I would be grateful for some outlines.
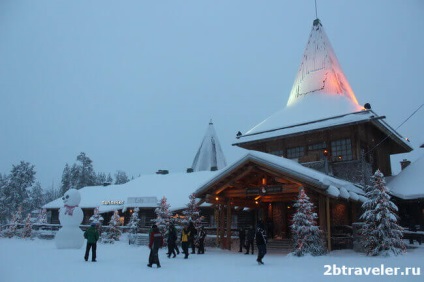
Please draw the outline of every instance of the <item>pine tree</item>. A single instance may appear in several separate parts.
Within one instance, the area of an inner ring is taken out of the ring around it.
[[[66,162],[62,175],[60,193],[60,195],[64,195],[72,186],[71,171],[68,164]]]
[[[106,180],[107,178],[105,173],[101,172],[99,172],[98,174],[97,172],[96,181],[96,185],[103,185],[107,182]]]
[[[185,206],[187,207],[183,212],[184,218],[181,223],[186,224],[188,224],[191,220],[196,228],[200,226],[201,224],[202,218],[200,215],[200,210],[197,203],[196,204],[196,199],[194,193],[189,195],[189,203]]]
[[[314,256],[322,255],[326,252],[322,234],[322,232],[317,225],[316,219],[318,218],[317,214],[314,211],[314,205],[310,201],[303,188],[301,188],[299,192],[298,198],[294,206],[296,211],[293,217],[293,222],[291,226],[294,246],[292,254],[296,256],[302,256],[306,254],[310,254]]]
[[[362,244],[367,254],[372,256],[383,255],[390,255],[390,253],[397,255],[406,251],[406,244],[402,241],[403,233],[403,228],[397,223],[398,219],[397,213],[398,209],[396,205],[390,200],[390,196],[388,193],[388,189],[385,184],[384,176],[378,169],[371,179],[372,187],[369,188],[366,196],[369,200],[362,205],[364,212],[361,217],[364,221],[361,231]]]
[[[126,173],[122,171],[117,171],[115,175],[115,184],[124,184],[128,182],[129,180],[129,179]]]
[[[96,175],[92,164],[92,160],[83,152],[82,152],[77,156],[77,160],[81,163],[79,167],[79,177],[77,185],[76,184],[77,189],[88,186],[92,186],[96,185]]]
[[[3,212],[6,219],[11,217],[12,213],[17,209],[15,208],[21,206],[24,213],[27,213],[31,211],[31,207],[29,203],[29,194],[27,190],[34,184],[35,180],[35,173],[34,166],[27,162],[21,161],[19,165],[14,165],[9,176],[6,179],[3,184],[1,195],[2,212]]]
[[[139,215],[139,208],[137,207],[134,209],[129,222],[128,222],[127,226],[130,227],[130,232],[134,234],[137,233],[137,230],[139,227],[140,220]]]
[[[167,202],[167,199],[164,195],[163,197],[160,201],[157,208],[156,207],[155,212],[157,217],[154,221],[157,226],[162,234],[166,234],[165,233],[168,228],[170,221],[172,217],[172,213],[170,210],[170,206]]]
[[[109,223],[108,239],[115,241],[119,241],[121,234],[121,232],[118,227],[119,227],[120,223],[120,217],[118,211],[116,210],[113,215]]]
[[[40,209],[45,202],[44,201],[44,197],[43,190],[40,183],[38,182],[36,182],[36,183],[31,189],[29,192],[29,203],[30,209],[31,211],[35,210]]]
[[[24,238],[31,238],[32,234],[32,227],[31,216],[32,215],[28,214],[25,220],[24,226],[22,234],[23,239]]]

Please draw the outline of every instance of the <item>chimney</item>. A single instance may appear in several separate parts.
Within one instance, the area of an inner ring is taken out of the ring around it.
[[[187,173],[191,173],[194,172],[193,168],[187,168],[186,172],[187,170]]]
[[[160,174],[165,175],[169,173],[169,171],[167,170],[159,170],[155,173],[158,174]]]
[[[404,159],[400,162],[401,166],[401,170],[403,170],[412,163],[410,162],[412,161],[406,160],[408,159]]]
[[[218,170],[217,166],[212,166],[210,170],[213,171],[217,171]]]

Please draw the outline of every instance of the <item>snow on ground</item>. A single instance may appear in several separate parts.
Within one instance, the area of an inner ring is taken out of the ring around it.
[[[424,281],[424,245],[414,249],[409,249],[407,254],[396,257],[370,257],[348,250],[334,251],[323,257],[307,257],[299,258],[280,253],[272,252],[266,255],[264,259],[265,265],[257,265],[256,260],[256,255],[245,255],[241,253],[211,248],[207,248],[204,255],[190,255],[186,261],[181,254],[174,259],[168,259],[165,254],[165,249],[160,250],[159,254],[162,266],[160,269],[146,267],[149,252],[148,247],[129,245],[125,239],[112,245],[98,244],[98,262],[85,262],[83,258],[85,249],[72,250],[56,249],[55,245],[53,240],[29,240],[0,238],[0,281],[10,282],[19,281],[40,281],[47,282],[52,281],[71,282],[117,281],[121,282],[130,281],[199,281],[203,282],[212,281],[217,282],[234,281],[311,281],[315,282],[328,281]],[[329,268],[325,266],[334,264],[340,268],[344,266],[359,268],[375,267],[380,269],[382,264],[386,267],[400,267],[401,271],[405,271],[404,267],[414,267],[416,271],[420,270],[420,276],[383,276],[379,275],[359,276],[327,276],[323,274]]]

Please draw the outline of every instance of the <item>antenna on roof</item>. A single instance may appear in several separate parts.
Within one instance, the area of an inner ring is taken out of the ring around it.
[[[318,19],[317,12],[317,5],[316,0],[315,1],[315,7],[316,19]]]

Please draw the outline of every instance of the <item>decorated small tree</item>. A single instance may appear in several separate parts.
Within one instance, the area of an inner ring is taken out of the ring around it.
[[[157,208],[155,210],[156,215],[156,219],[154,219],[155,224],[157,225],[159,229],[162,234],[165,234],[169,224],[172,217],[172,213],[170,210],[170,206],[167,202],[167,199],[164,195],[163,197],[160,201]]]
[[[294,244],[292,254],[296,256],[303,256],[306,254],[310,254],[314,256],[324,255],[326,251],[323,239],[322,232],[317,225],[316,218],[317,220],[317,215],[314,211],[314,206],[302,187],[299,192],[298,198],[294,206],[296,211],[293,217],[293,222],[291,226],[293,237],[293,242]]]
[[[93,214],[89,219],[90,224],[93,223],[97,224],[96,225],[96,229],[98,230],[99,234],[102,234],[102,226],[104,219],[99,212],[99,207],[96,207],[93,212]]]
[[[183,211],[184,219],[180,222],[183,224],[187,224],[191,221],[192,221],[195,227],[199,227],[203,218],[200,215],[200,210],[196,201],[195,195],[190,193],[189,198],[189,202],[186,206],[188,207]]]
[[[23,229],[22,236],[24,238],[31,238],[32,236],[32,227],[31,216],[32,215],[28,214],[25,220],[25,224]]]
[[[139,215],[139,209],[140,208],[136,207],[133,212],[131,216],[130,220],[127,225],[129,228],[130,226],[130,232],[134,234],[137,233],[137,229],[139,228],[139,224],[140,220]]]
[[[19,225],[22,224],[22,207],[20,206],[17,211],[13,214],[12,213],[12,217],[9,223],[9,227],[3,233],[5,237],[7,237],[11,238],[15,236],[20,236],[18,229]]]
[[[121,231],[119,230],[120,220],[119,212],[116,210],[111,218],[110,222],[109,223],[109,230],[107,234],[107,238],[110,240],[112,240],[111,242],[115,241],[119,241],[121,235]]]
[[[390,196],[388,193],[388,189],[385,184],[384,176],[378,169],[371,179],[372,185],[367,188],[366,196],[369,201],[364,202],[362,206],[364,212],[361,217],[364,221],[361,231],[362,244],[367,254],[372,256],[383,255],[389,255],[392,253],[396,255],[406,252],[406,244],[402,241],[403,233],[403,228],[397,223],[398,219],[397,213],[398,209],[396,205],[390,200]]]

